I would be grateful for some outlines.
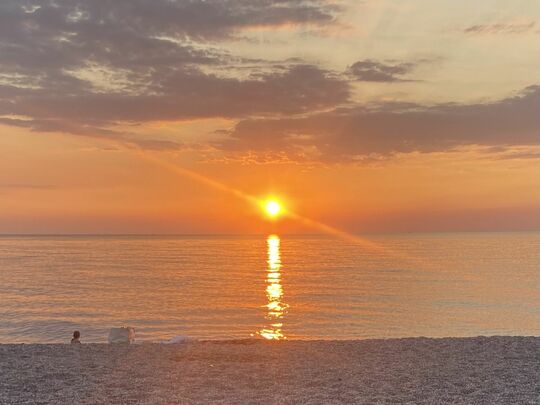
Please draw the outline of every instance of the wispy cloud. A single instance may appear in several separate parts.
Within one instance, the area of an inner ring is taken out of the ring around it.
[[[520,34],[534,32],[537,25],[535,21],[530,21],[526,22],[515,22],[503,23],[481,24],[473,25],[466,27],[463,31],[464,33],[472,35],[506,34]]]
[[[361,60],[356,62],[349,67],[348,72],[355,80],[370,82],[389,82],[408,81],[404,76],[412,72],[415,68],[417,64],[412,62],[400,62],[398,63],[384,62],[367,59],[365,60]]]

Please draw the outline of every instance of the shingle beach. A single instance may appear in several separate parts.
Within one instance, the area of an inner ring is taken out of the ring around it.
[[[75,346],[60,344],[0,344],[0,404],[168,404],[182,403],[293,404],[372,404],[376,403],[473,404],[540,404],[540,337],[478,337],[432,339],[423,338],[347,341],[288,341],[272,342],[256,340],[182,343],[173,345],[157,344],[116,345],[100,344],[86,344]]]

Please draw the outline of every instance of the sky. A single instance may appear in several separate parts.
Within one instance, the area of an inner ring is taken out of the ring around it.
[[[293,0],[149,0],[46,1],[4,0],[0,4],[0,233],[213,233],[316,232],[290,217],[270,223],[255,205],[238,196],[238,191],[257,198],[278,197],[291,212],[351,233],[540,230],[540,28],[538,3],[534,0],[437,0]]]

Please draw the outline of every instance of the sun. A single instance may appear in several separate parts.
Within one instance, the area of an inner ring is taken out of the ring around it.
[[[282,211],[282,207],[280,203],[276,200],[272,199],[265,202],[264,209],[267,215],[271,218],[276,218],[280,215]]]

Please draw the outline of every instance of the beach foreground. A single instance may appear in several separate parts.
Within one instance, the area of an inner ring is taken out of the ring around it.
[[[415,403],[540,404],[540,337],[477,337],[435,339],[419,338],[352,341],[284,341],[276,342],[253,340],[187,343],[174,345],[148,344],[126,346],[101,344],[67,345],[0,345],[0,404],[45,403],[113,404],[128,403],[243,403]]]

